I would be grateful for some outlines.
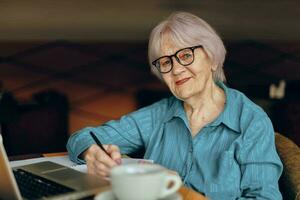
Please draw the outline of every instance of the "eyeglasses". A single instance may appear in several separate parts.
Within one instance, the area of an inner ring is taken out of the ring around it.
[[[196,46],[185,48],[178,50],[175,54],[168,56],[164,56],[160,57],[152,62],[152,63],[157,69],[160,73],[167,73],[171,71],[173,67],[173,62],[172,57],[176,57],[175,58],[179,64],[180,64],[183,66],[187,66],[193,63],[194,59],[194,50],[197,48],[202,48],[202,45],[197,45],[199,46]]]

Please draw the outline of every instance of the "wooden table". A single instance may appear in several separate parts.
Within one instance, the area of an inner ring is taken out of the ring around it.
[[[201,194],[193,190],[183,186],[179,189],[178,193],[179,192],[183,198],[183,200],[209,200],[206,198]]]
[[[201,194],[191,189],[184,186],[181,186],[181,187],[178,192],[180,193],[183,199],[184,200],[209,200],[206,198]],[[25,159],[41,157],[47,157],[60,156],[67,155],[67,153],[65,152],[58,152],[60,153],[55,153],[37,154],[28,155],[16,156],[10,157],[10,160],[16,160]],[[89,197],[88,199],[90,199]]]

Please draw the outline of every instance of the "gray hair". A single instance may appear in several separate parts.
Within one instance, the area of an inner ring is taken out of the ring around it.
[[[152,31],[150,35],[149,43],[148,48],[148,57],[151,68],[152,73],[160,79],[162,79],[160,72],[152,65],[152,61],[156,59],[161,56],[161,47],[163,43],[164,37],[166,35],[180,48],[184,48],[190,46],[202,45],[204,50],[207,54],[211,60],[213,64],[217,67],[213,74],[213,79],[216,81],[220,81],[225,82],[226,80],[223,69],[223,65],[225,58],[226,50],[222,41],[214,29],[210,25],[200,18],[192,14],[185,12],[176,12],[171,14],[168,18],[157,25]]]

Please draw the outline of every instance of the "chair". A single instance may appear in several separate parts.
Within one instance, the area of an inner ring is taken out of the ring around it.
[[[279,133],[276,133],[276,145],[277,151],[283,163],[284,168],[282,176],[280,177],[279,184],[280,190],[283,196],[283,200],[300,200],[300,148],[292,141]]]

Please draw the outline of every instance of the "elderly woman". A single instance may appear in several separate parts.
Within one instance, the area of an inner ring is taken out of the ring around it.
[[[167,85],[174,96],[124,116],[118,120],[110,121],[98,127],[89,127],[79,131],[70,138],[67,147],[72,160],[79,163],[86,162],[90,173],[102,176],[107,176],[111,168],[121,163],[120,154],[129,154],[143,148],[145,149],[144,157],[175,171],[180,175],[185,185],[204,194],[211,199],[270,199],[274,200],[282,199],[278,186],[278,180],[282,171],[282,165],[275,148],[274,139],[274,132],[271,121],[264,111],[239,91],[229,88],[224,84],[225,78],[223,71],[223,64],[226,51],[221,40],[212,27],[196,16],[185,12],[178,12],[173,14],[154,28],[151,34],[149,44],[149,59],[152,72]],[[104,145],[110,156],[106,155],[96,144],[89,134],[90,130],[94,132],[98,138]]]

